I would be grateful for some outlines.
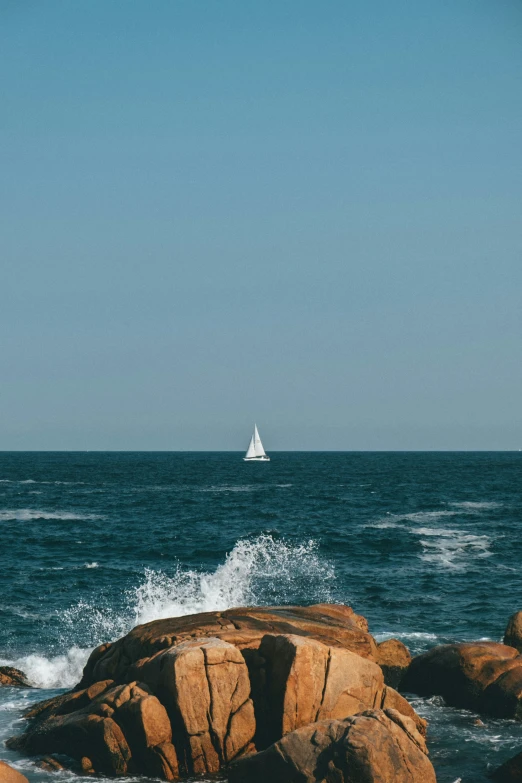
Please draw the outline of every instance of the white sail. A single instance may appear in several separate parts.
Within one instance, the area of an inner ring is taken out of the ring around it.
[[[255,445],[255,440],[254,435],[253,435],[250,441],[250,442],[249,446],[245,455],[245,459],[250,459],[255,457],[256,456]]]
[[[264,449],[258,432],[257,425],[255,425],[253,438],[254,442],[254,448],[256,457],[266,456],[266,453]]]
[[[246,460],[251,460],[268,461],[271,459],[267,456],[262,444],[257,427],[255,424],[253,434],[248,448],[244,458]]]

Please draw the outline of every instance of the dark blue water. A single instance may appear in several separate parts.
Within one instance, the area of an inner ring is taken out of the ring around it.
[[[509,614],[522,608],[522,585],[519,574],[522,561],[522,453],[275,453],[270,463],[244,463],[238,453],[0,453],[0,663],[13,663],[26,671],[39,691],[0,689],[0,738],[15,733],[22,705],[75,684],[91,647],[127,632],[134,624],[160,617],[247,604],[306,603],[329,600],[346,602],[368,618],[371,631],[379,639],[398,635],[414,653],[448,640],[500,639]],[[522,748],[522,726],[510,721],[484,720],[484,726],[474,726],[475,714],[446,708],[439,699],[417,700],[416,707],[430,722],[430,750],[440,783],[487,781],[487,771]],[[1,745],[0,756],[15,763],[35,781],[49,777]]]

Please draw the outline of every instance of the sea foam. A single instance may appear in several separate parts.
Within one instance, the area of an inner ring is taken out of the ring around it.
[[[83,601],[62,613],[62,635],[61,646],[69,652],[55,656],[31,655],[8,662],[26,673],[33,685],[42,688],[62,688],[74,686],[81,677],[82,670],[93,647],[124,635],[136,625],[159,619],[230,608],[245,605],[263,605],[294,602],[323,602],[332,600],[332,586],[335,579],[334,567],[319,552],[317,543],[311,540],[300,544],[275,539],[272,535],[261,535],[255,538],[239,540],[221,565],[212,573],[187,569],[178,564],[169,572],[146,569],[141,584],[125,593],[123,606],[117,609]]]

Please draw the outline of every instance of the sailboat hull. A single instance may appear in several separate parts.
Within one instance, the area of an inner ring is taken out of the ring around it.
[[[265,455],[266,456],[244,457],[243,460],[246,461],[270,461],[269,457]]]

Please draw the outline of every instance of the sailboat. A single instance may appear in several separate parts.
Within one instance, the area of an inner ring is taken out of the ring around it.
[[[257,427],[255,424],[253,434],[248,448],[243,461],[270,461],[270,458],[266,454],[261,441]]]

